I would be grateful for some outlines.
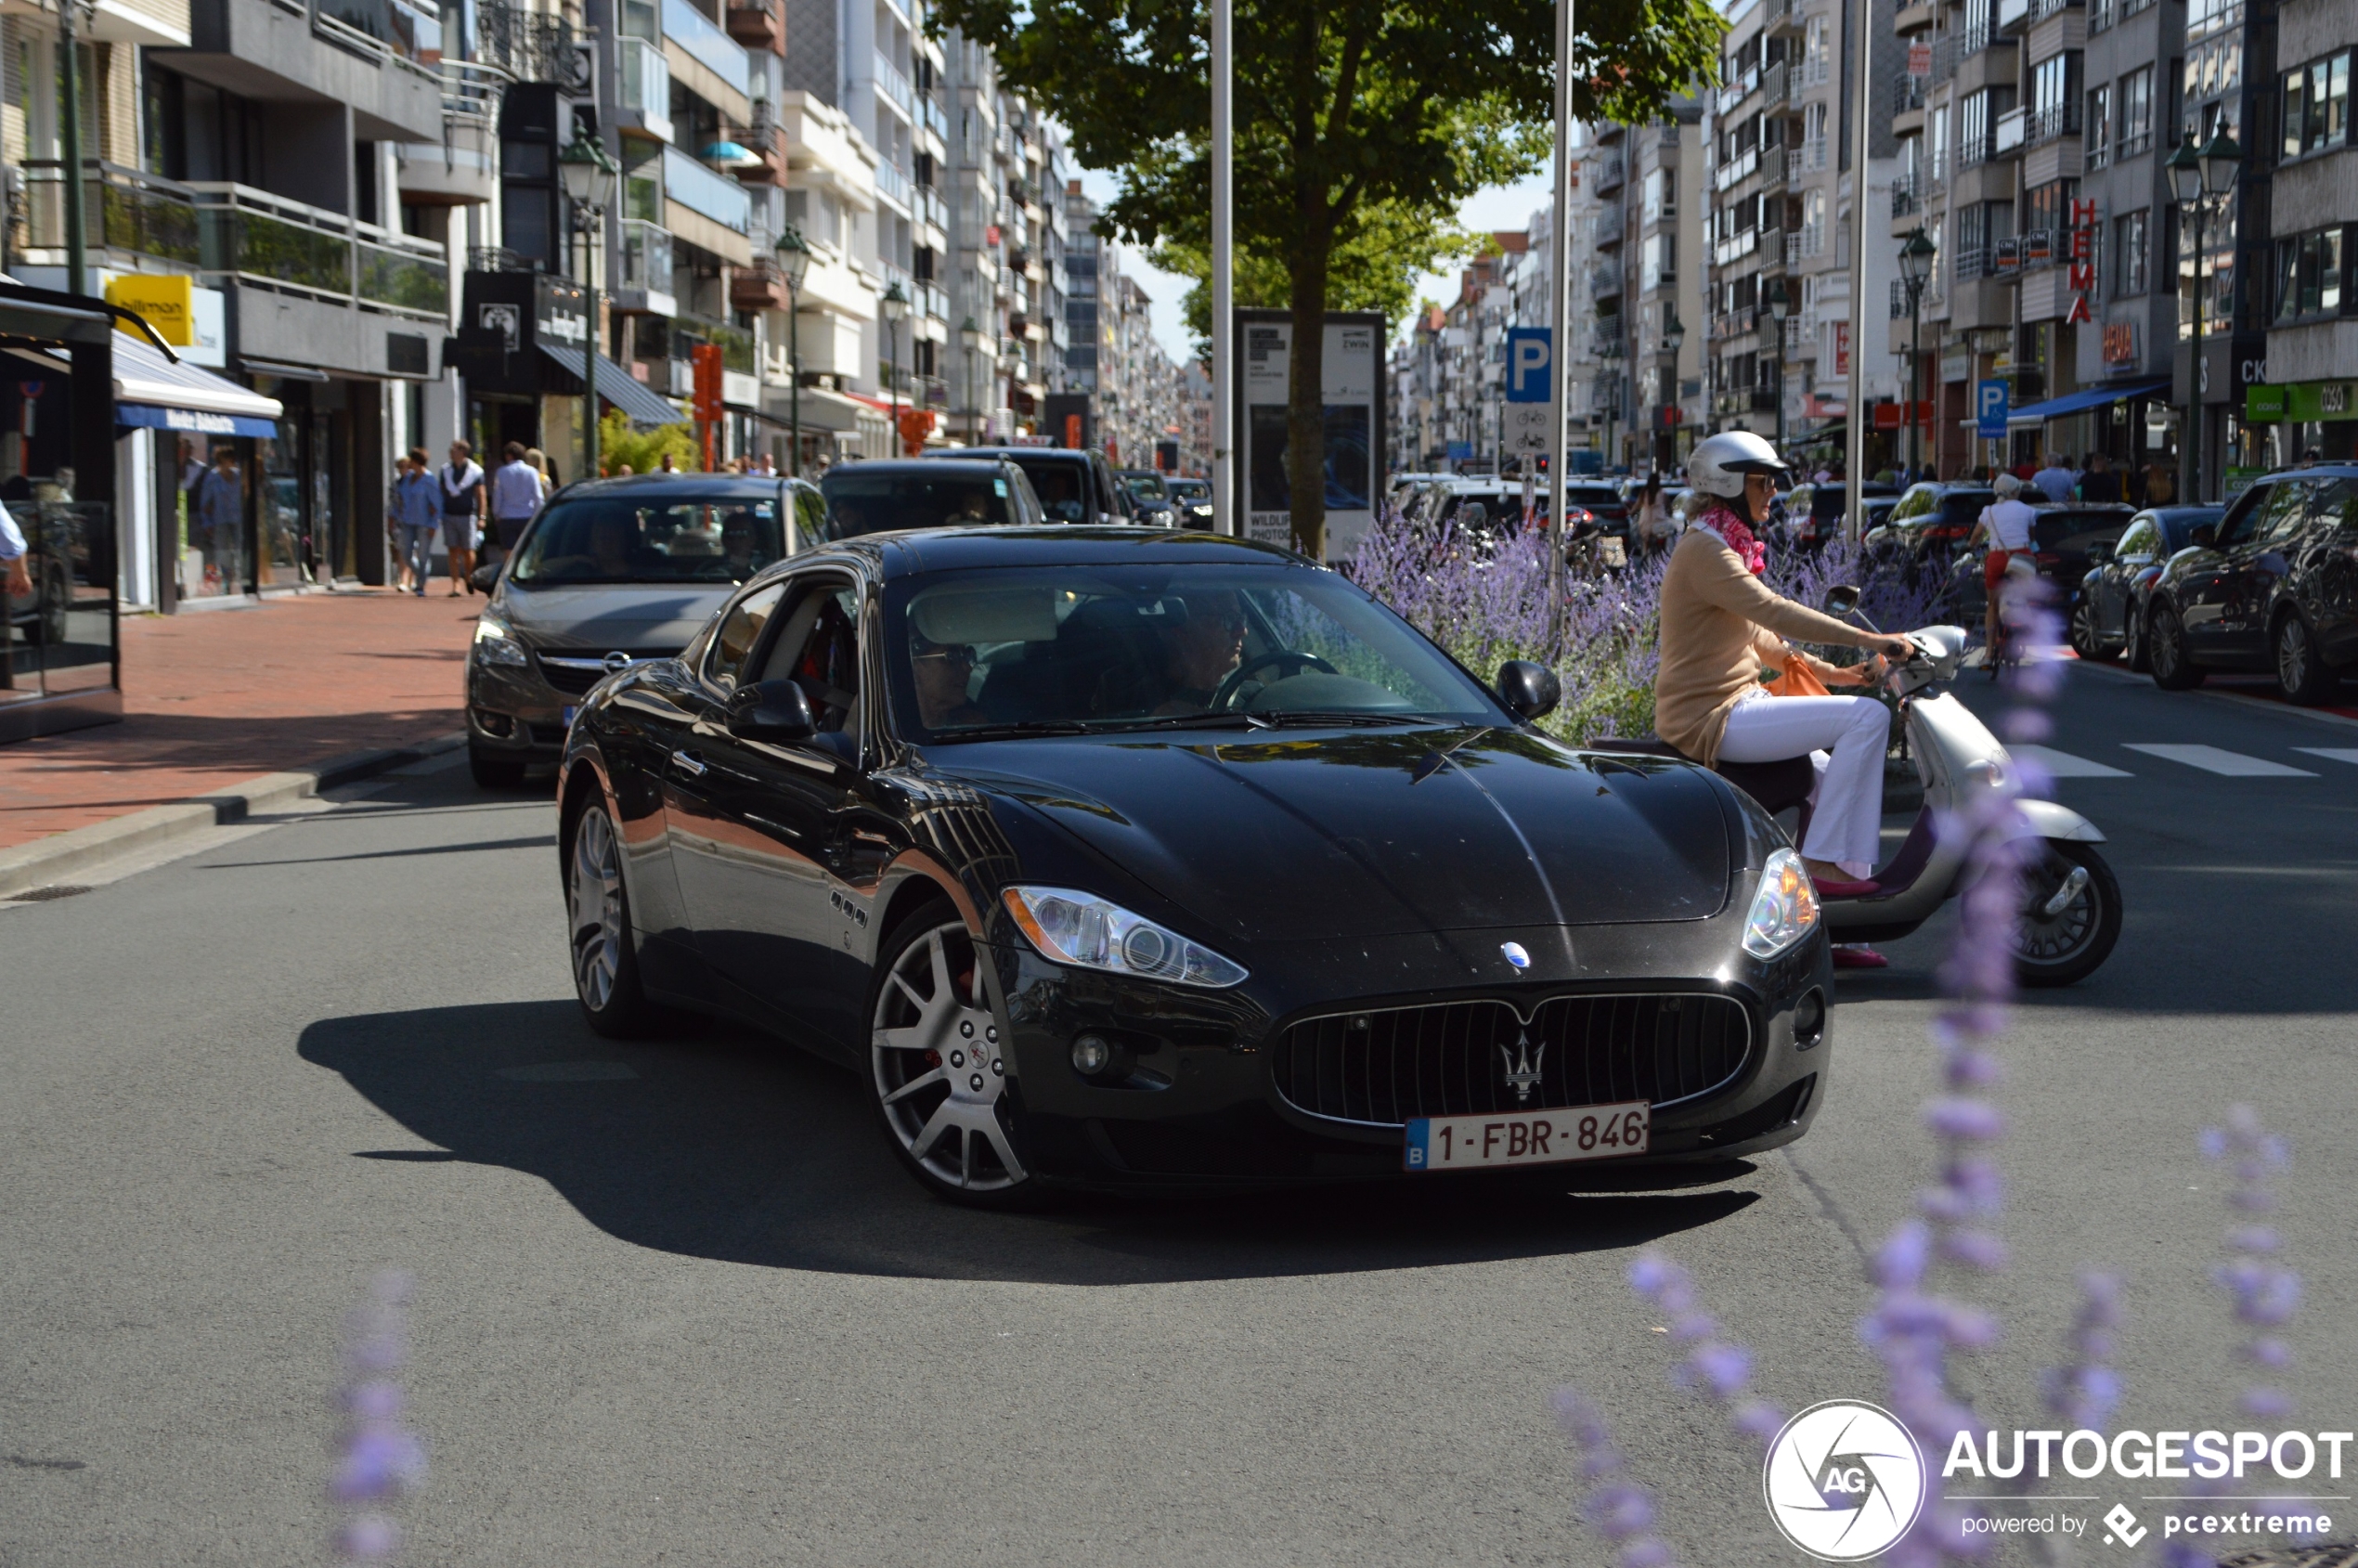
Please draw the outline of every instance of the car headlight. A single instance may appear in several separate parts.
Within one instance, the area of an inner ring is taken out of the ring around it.
[[[478,665],[525,667],[530,664],[525,648],[512,637],[507,624],[488,612],[480,615],[473,640],[473,656]]]
[[[1005,889],[1003,901],[1020,929],[1043,955],[1058,963],[1173,983],[1217,989],[1237,985],[1249,976],[1245,969],[1228,959],[1093,894],[1065,888],[1020,886]]]
[[[1820,913],[1815,889],[1798,854],[1789,849],[1779,849],[1770,853],[1747,918],[1743,946],[1752,955],[1767,960],[1787,950],[1818,926]]]

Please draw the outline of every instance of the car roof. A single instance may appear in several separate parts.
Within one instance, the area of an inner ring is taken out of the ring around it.
[[[822,483],[839,477],[881,474],[921,474],[937,478],[944,468],[970,471],[976,476],[996,474],[1002,464],[997,459],[969,459],[950,463],[937,460],[916,459],[870,460],[838,465],[832,469]]]
[[[927,451],[920,460],[1015,460],[1044,459],[1086,462],[1090,455],[1085,449],[1050,447],[970,447]]]
[[[683,472],[668,473],[655,473],[577,481],[563,487],[551,500],[598,495],[678,495],[683,498],[701,497],[774,499],[779,485],[806,486],[811,482],[784,475],[769,476]]]
[[[977,568],[1146,564],[1236,564],[1316,569],[1312,563],[1282,547],[1213,535],[1152,527],[1081,525],[1006,526],[986,525],[879,533],[832,543],[765,568],[764,577],[830,559],[863,568],[869,575],[888,580],[939,571]]]

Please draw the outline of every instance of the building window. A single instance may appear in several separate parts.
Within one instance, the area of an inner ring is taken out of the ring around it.
[[[2131,158],[2146,152],[2151,145],[2154,69],[2148,65],[2119,79],[2117,94],[2117,129],[2114,140],[2116,160]]]
[[[2344,296],[2344,232],[2338,227],[2277,240],[2275,246],[2275,320],[2279,323],[2339,313]]]
[[[2350,125],[2349,106],[2351,53],[2347,51],[2282,74],[2282,158],[2291,159],[2326,149],[2344,146],[2349,140]]]
[[[2101,85],[2089,90],[2085,115],[2084,161],[2086,168],[2092,170],[2103,168],[2109,160],[2112,124],[2111,105],[2111,87]]]
[[[2120,297],[2144,294],[2149,287],[2148,236],[2149,210],[2141,210],[2118,216],[2114,221],[2116,266],[2115,295]]]

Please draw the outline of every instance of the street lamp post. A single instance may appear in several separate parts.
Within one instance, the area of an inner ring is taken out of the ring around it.
[[[880,314],[887,328],[887,362],[889,402],[891,412],[893,451],[898,454],[900,438],[899,421],[897,357],[899,325],[907,316],[910,301],[896,279],[889,284],[880,305]]]
[[[612,202],[612,194],[620,166],[587,131],[577,127],[574,139],[559,155],[561,175],[585,241],[583,279],[587,305],[587,330],[585,340],[585,407],[583,478],[599,477],[599,401],[597,373],[600,357],[599,331],[601,301],[598,276],[602,240],[602,218]]]
[[[1900,251],[1898,259],[1910,305],[1911,333],[1909,352],[1909,384],[1907,389],[1909,437],[1909,478],[1912,478],[1921,462],[1920,430],[1915,408],[1916,394],[1921,382],[1920,305],[1922,293],[1928,280],[1937,247],[1920,226],[1911,232]]]
[[[1786,279],[1781,276],[1770,279],[1768,285],[1768,308],[1774,326],[1773,334],[1776,342],[1774,388],[1776,404],[1774,424],[1775,444],[1781,454],[1786,441],[1784,384],[1785,366],[1784,325],[1790,314],[1790,301]]]
[[[2205,232],[2212,202],[2233,191],[2239,171],[2242,150],[2222,124],[2198,150],[2190,132],[2166,162],[2182,213],[2192,217],[2195,230],[2188,434],[2183,465],[2186,473],[2185,503],[2199,505],[2205,430],[2203,340],[2204,305],[2202,266],[2206,246]]]
[[[810,247],[796,227],[787,227],[773,248],[789,292],[790,450],[789,473],[798,478],[800,455],[799,404],[798,307],[799,291],[807,278],[811,257]]]

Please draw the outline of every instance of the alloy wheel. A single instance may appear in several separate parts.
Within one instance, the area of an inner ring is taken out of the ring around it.
[[[887,1126],[911,1162],[940,1187],[962,1193],[992,1193],[1017,1187],[1029,1178],[1009,1134],[1004,1031],[986,992],[984,958],[962,923],[950,921],[926,928],[895,956],[879,989],[872,1028],[872,1062],[875,1092]]]
[[[2150,671],[2157,685],[2165,690],[2186,690],[2202,682],[2203,672],[2190,664],[2184,644],[2183,624],[2173,608],[2164,604],[2154,606],[2149,615],[2146,632]]]
[[[2308,706],[2323,703],[2330,693],[2331,678],[2321,666],[2314,641],[2303,618],[2297,613],[2287,615],[2279,627],[2275,640],[2276,671],[2281,692],[2290,701]]]
[[[2094,659],[2101,656],[2101,645],[2097,629],[2094,604],[2084,595],[2072,612],[2068,639],[2074,651],[2081,659]]]
[[[602,806],[593,806],[586,812],[577,830],[567,885],[574,971],[579,998],[593,1013],[605,1009],[614,998],[624,942],[622,886],[616,844],[610,821]]]

